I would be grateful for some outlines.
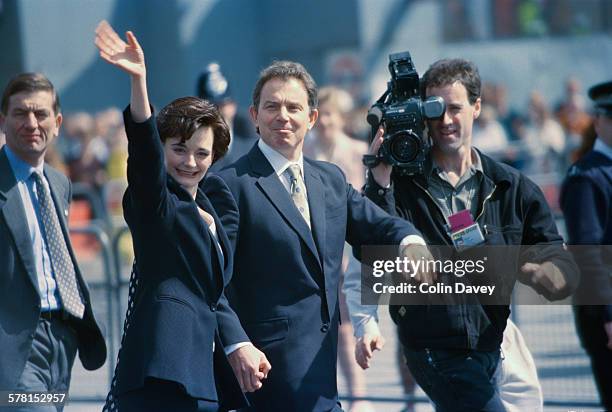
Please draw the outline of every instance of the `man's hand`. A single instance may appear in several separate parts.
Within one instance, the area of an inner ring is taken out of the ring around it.
[[[238,380],[241,387],[244,392],[254,392],[262,387],[262,380],[267,378],[268,373],[272,368],[264,353],[257,349],[252,344],[248,344],[237,349],[228,356],[230,364]]]
[[[392,166],[389,165],[381,161],[376,167],[370,169],[370,172],[377,184],[384,188],[389,187],[391,180],[391,176]],[[381,126],[378,130],[370,146],[368,154],[376,156],[384,139],[384,130]]]
[[[605,323],[604,322],[604,327],[608,340],[607,344],[607,348],[610,350],[612,350],[612,321],[610,321]]]
[[[380,334],[374,335],[366,333],[362,337],[358,338],[355,347],[355,357],[356,361],[361,368],[365,369],[369,368],[371,359],[374,351],[382,349],[385,343],[384,337]]]
[[[427,262],[435,260],[434,259],[426,245],[417,244],[408,244],[401,251],[401,256],[406,257],[414,262],[423,261],[419,271],[415,273],[413,279],[420,283],[433,284],[437,278],[436,272],[427,270],[428,269],[433,268],[434,264],[427,264]]]
[[[520,268],[523,273],[531,276],[531,281],[532,285],[540,285],[553,294],[561,291],[567,284],[565,277],[559,268],[551,262],[548,261],[541,264],[533,263],[526,263]]]

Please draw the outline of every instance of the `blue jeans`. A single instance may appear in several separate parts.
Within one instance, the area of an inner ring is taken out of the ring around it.
[[[498,364],[500,360],[500,351],[450,350],[427,349],[423,350],[412,350],[404,348],[407,365],[412,373],[416,381],[429,397],[434,404],[437,412],[506,412],[501,401],[494,376]]]

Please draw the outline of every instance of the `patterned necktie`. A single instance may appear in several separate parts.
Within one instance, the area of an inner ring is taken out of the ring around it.
[[[36,184],[36,189],[48,251],[63,307],[66,312],[80,319],[83,318],[85,308],[79,287],[77,283],[75,271],[60,224],[59,219],[49,192],[43,182],[41,174],[34,172],[32,176]]]
[[[290,178],[290,190],[291,196],[297,208],[310,228],[310,216],[308,202],[306,196],[306,190],[303,178],[302,177],[299,165],[293,164],[287,168],[288,175]]]

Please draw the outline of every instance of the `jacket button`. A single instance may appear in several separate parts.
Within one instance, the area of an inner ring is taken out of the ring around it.
[[[217,310],[217,303],[212,303],[210,306],[211,311],[214,312]]]
[[[321,328],[321,332],[326,333],[329,329],[329,323],[324,323]]]

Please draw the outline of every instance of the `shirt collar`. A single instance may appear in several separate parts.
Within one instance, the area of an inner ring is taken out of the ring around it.
[[[481,158],[479,152],[473,148],[471,148],[472,160],[472,164],[469,169],[472,175],[477,172],[484,173]],[[426,162],[425,170],[428,170],[428,175],[431,175],[433,173],[439,174],[443,172],[440,167],[436,163],[433,157],[430,153]]]
[[[269,162],[278,176],[281,176],[290,165],[294,164],[298,165],[303,176],[304,176],[303,163],[303,155],[301,152],[298,161],[291,161],[286,158],[281,154],[267,144],[260,138],[258,141],[258,147]]]
[[[11,150],[6,144],[5,148],[8,160],[17,181],[21,181],[26,182],[30,177],[33,172],[38,172],[42,177],[43,171],[44,163],[36,167],[35,167],[24,161],[15,154]]]
[[[601,153],[611,159],[612,159],[612,147],[609,146],[602,141],[601,138],[597,138],[594,145],[593,150]]]

